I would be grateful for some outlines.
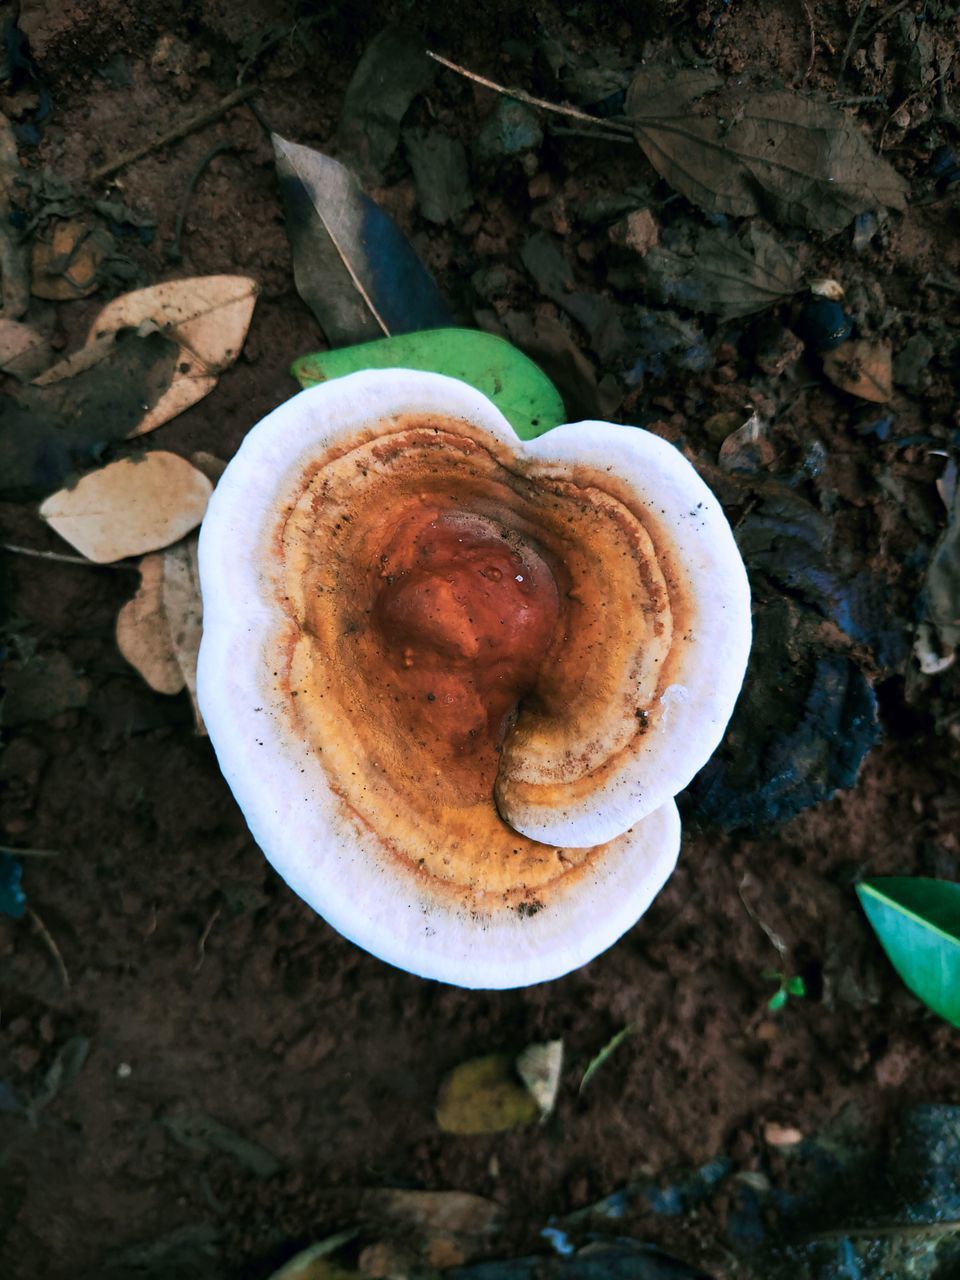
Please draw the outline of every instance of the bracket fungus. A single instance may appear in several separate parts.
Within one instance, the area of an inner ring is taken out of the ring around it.
[[[722,736],[742,682],[750,643],[749,591],[744,567],[721,506],[680,452],[650,432],[597,421],[565,425],[524,443],[487,398],[456,379],[408,370],[371,370],[319,385],[281,405],[249,433],[215,490],[201,532],[199,563],[205,615],[197,697],[221,766],[260,847],[293,889],[345,936],[403,970],[466,987],[507,988],[555,978],[591,960],[636,922],[671,873],[679,851],[680,826],[673,798],[710,756]]]

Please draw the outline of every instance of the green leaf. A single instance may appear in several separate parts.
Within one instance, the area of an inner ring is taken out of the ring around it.
[[[582,1093],[590,1080],[596,1072],[607,1060],[627,1037],[634,1033],[638,1028],[636,1024],[628,1024],[612,1037],[589,1063],[581,1080],[578,1092]]]
[[[778,1011],[786,1005],[788,998],[787,989],[781,988],[770,997],[767,1007],[769,1011],[774,1012]]]
[[[927,878],[887,877],[864,882],[856,886],[861,905],[891,962],[906,985],[924,1004],[956,1027],[960,1027],[960,884]]]
[[[806,988],[804,978],[795,976],[788,979],[785,985],[785,989],[789,995],[799,998],[806,996]]]
[[[447,1075],[441,1085],[436,1110],[436,1118],[439,1128],[447,1132],[462,1134],[495,1133],[532,1123],[540,1118],[540,1110],[533,1096],[517,1077],[514,1060],[510,1054],[496,1053],[462,1063]]]
[[[292,365],[292,373],[304,388],[364,369],[400,367],[444,374],[461,380],[481,391],[498,407],[522,439],[533,439],[567,419],[560,393],[538,366],[513,346],[494,335],[468,329],[448,328],[415,332],[301,357]]]

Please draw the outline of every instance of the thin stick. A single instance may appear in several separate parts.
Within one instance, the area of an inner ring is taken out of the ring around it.
[[[0,845],[0,853],[8,854],[17,857],[29,856],[32,857],[55,857],[60,856],[60,850],[44,849],[22,848]]]
[[[925,286],[949,293],[960,294],[960,285],[952,282],[937,279],[926,273],[921,282]]]
[[[551,128],[555,136],[571,136],[587,138],[593,140],[602,140],[629,144],[633,142],[633,137],[621,133],[605,132],[595,130],[555,127]]]
[[[788,949],[782,938],[771,927],[767,925],[748,903],[743,891],[745,886],[752,882],[749,875],[745,875],[738,886],[738,894],[747,913],[754,922],[764,933],[782,959],[787,957]]]
[[[35,910],[28,908],[26,914],[44,942],[53,957],[65,992],[70,990],[70,978],[61,952],[52,936]]]
[[[888,127],[896,116],[901,111],[909,104],[917,99],[922,97],[946,78],[952,69],[953,61],[952,58],[946,69],[933,81],[908,95],[889,116],[883,126],[878,144],[878,152],[882,152]]]
[[[207,152],[196,167],[190,179],[176,220],[173,239],[167,251],[167,257],[170,261],[177,262],[182,258],[181,243],[185,221],[191,198],[198,183],[211,161],[220,154],[235,151],[236,147],[231,143],[219,143]]]
[[[804,84],[811,74],[815,64],[817,49],[817,41],[813,13],[807,0],[802,0],[803,7],[808,23],[810,38],[810,52],[807,66],[800,84]]]
[[[257,89],[255,85],[248,85],[232,92],[212,107],[188,119],[158,138],[131,150],[92,171],[89,176],[90,183],[98,182],[151,153],[179,140],[219,119],[229,110],[253,96]]]
[[[200,938],[198,945],[198,958],[194,968],[194,973],[199,972],[203,964],[205,957],[205,951],[206,943],[215,924],[221,913],[221,909],[219,905],[215,909],[208,920]]]
[[[104,568],[112,570],[131,570],[136,569],[137,565],[121,562],[104,564],[75,556],[30,548],[14,544],[2,543],[0,548],[9,552],[56,562],[72,564],[99,569]]]
[[[428,50],[427,56],[447,68],[502,95],[513,98],[532,106],[631,136],[633,131],[628,124],[621,125],[612,120],[596,117],[572,107],[556,104],[529,94],[522,90],[507,87],[474,72],[433,52]]]
[[[842,82],[848,61],[854,49],[854,42],[869,0],[861,0],[857,13],[852,25],[842,58],[837,80],[838,85]]]

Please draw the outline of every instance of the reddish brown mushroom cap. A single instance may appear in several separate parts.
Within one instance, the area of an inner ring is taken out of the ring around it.
[[[467,986],[506,987],[557,977],[603,950],[640,916],[675,864],[680,830],[672,798],[713,750],[733,707],[749,648],[749,600],[742,563],[718,503],[678,452],[647,432],[595,422],[560,428],[525,446],[490,402],[463,383],[429,374],[392,369],[354,375],[301,393],[252,430],[214,493],[200,539],[205,624],[197,693],[220,763],[258,842],[290,884],[339,930],[376,954],[414,972]]]

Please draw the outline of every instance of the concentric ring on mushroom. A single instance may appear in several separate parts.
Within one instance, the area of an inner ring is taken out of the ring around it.
[[[436,375],[381,370],[334,381],[295,398],[250,433],[214,495],[200,541],[206,629],[200,671],[200,700],[221,765],[263,851],[300,894],[345,934],[394,964],[462,985],[511,986],[559,975],[605,948],[639,917],[674,865],[680,835],[671,799],[710,754],[731,711],[749,646],[749,600],[742,565],[719,505],[676,449],[636,429],[593,423],[557,428],[534,442],[521,443],[490,402],[464,385]]]

